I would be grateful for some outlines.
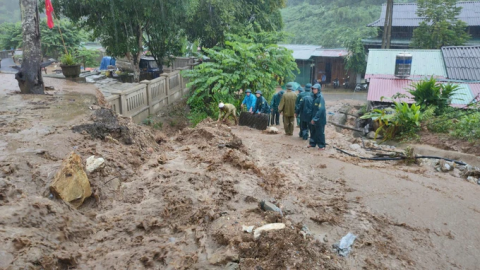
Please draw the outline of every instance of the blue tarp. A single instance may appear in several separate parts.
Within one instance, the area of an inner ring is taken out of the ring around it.
[[[100,69],[101,70],[107,70],[108,66],[111,65],[115,66],[116,62],[115,58],[107,56],[103,57],[103,58],[101,62]]]

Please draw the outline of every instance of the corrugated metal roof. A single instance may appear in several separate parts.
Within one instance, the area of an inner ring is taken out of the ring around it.
[[[404,101],[408,103],[414,103],[414,100],[410,97],[412,97],[407,91],[412,88],[411,85],[416,81],[408,79],[375,78],[371,78],[368,93],[367,100],[372,101],[381,102],[379,101],[387,102],[391,101],[392,96],[399,94],[404,94],[409,98],[401,99],[399,101]],[[474,91],[477,91],[480,93],[480,84],[459,84],[459,89],[456,93],[452,98],[452,106],[462,107],[458,105],[465,105],[470,103],[476,95]],[[476,89],[478,90],[471,90]]]
[[[310,59],[315,52],[316,51],[321,49],[323,47],[316,45],[278,45],[293,51],[293,57],[297,60],[306,60]]]
[[[313,55],[311,56],[326,57],[344,57],[348,55],[348,50],[344,49],[321,49],[316,51],[315,51]]]
[[[411,76],[436,76],[446,78],[447,76],[443,59],[442,54],[440,50],[403,50],[399,49],[395,50],[389,49],[390,50],[380,49],[370,49],[368,59],[366,74],[366,76],[378,74],[389,75],[395,75],[395,63],[397,54],[404,52],[412,54],[412,63]]]
[[[441,48],[443,55],[448,76],[449,79],[466,80],[473,80],[480,81],[480,46],[453,46],[449,47],[443,47]]]
[[[457,105],[464,105],[468,104],[473,100],[473,96],[468,85],[466,84],[459,84],[459,88],[458,89],[452,97],[452,99],[451,103]]]
[[[417,3],[407,3],[403,4],[394,4],[393,9],[392,26],[409,26],[414,27],[419,26],[419,23],[424,20],[416,15],[417,7]],[[460,19],[465,22],[470,26],[480,26],[480,1],[469,1],[467,2],[457,2],[457,6],[462,8],[461,12],[458,17]],[[376,21],[368,25],[374,27],[382,27],[384,26],[386,10],[386,4],[382,4],[382,11],[379,19]]]
[[[390,101],[392,97],[398,93],[408,95],[406,96],[411,97],[407,90],[413,81],[406,79],[393,79],[371,78],[368,91],[367,101],[375,101],[379,102],[381,101],[386,102]],[[414,99],[408,98],[406,99],[402,99],[399,101],[404,101],[408,103],[414,103]],[[382,97],[387,98],[382,100]]]

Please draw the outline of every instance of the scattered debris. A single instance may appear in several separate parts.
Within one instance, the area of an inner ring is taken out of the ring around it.
[[[358,144],[351,144],[350,147],[352,150],[360,150],[361,148],[362,147]]]
[[[83,169],[83,165],[80,156],[72,152],[62,163],[62,167],[57,173],[50,187],[50,191],[58,198],[60,198],[66,202],[68,202],[77,208],[82,205],[85,199],[91,196],[92,194],[90,183],[84,170]]]
[[[262,232],[267,231],[276,230],[280,230],[285,228],[285,224],[283,223],[271,223],[258,228],[254,230],[254,238],[257,239],[259,238]]]
[[[281,214],[282,217],[283,215],[282,210],[274,204],[264,200],[263,199],[260,203],[260,208],[264,211],[272,211],[277,212]]]
[[[437,169],[436,167],[437,171],[440,171],[445,172],[452,171],[455,167],[455,163],[453,162],[449,162],[445,160],[441,159],[436,163]]]
[[[253,231],[254,227],[255,226],[247,226],[243,225],[242,227],[242,231],[244,232],[251,233]]]
[[[263,132],[263,133],[268,134],[278,134],[279,132],[278,128],[274,127],[269,127],[264,131]]]
[[[478,178],[472,176],[468,176],[467,179],[467,181],[475,184],[479,184],[478,183],[480,180],[480,179],[476,179]]]
[[[213,255],[209,258],[209,262],[214,265],[223,265],[227,263],[228,262],[235,261],[239,261],[239,256],[237,252],[231,248],[229,247],[223,247],[218,249],[217,249]]]
[[[88,173],[92,173],[100,169],[103,169],[105,166],[105,160],[102,158],[95,158],[95,156],[90,156],[86,161],[86,170]]]
[[[356,238],[356,236],[351,233],[349,233],[341,239],[340,242],[337,243],[333,245],[333,249],[337,251],[337,252],[340,256],[345,257],[351,252],[351,247],[353,244]]]

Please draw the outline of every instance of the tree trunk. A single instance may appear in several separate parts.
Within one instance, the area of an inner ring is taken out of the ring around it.
[[[23,60],[21,69],[15,76],[22,94],[44,94],[44,84],[41,71],[42,56],[41,49],[41,37],[39,27],[40,18],[39,17],[37,0],[20,0],[20,4],[22,16],[23,44]]]

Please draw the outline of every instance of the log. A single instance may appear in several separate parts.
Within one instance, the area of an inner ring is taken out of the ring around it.
[[[337,127],[341,128],[355,131],[360,132],[364,133],[363,132],[363,130],[362,129],[358,129],[348,126],[343,125],[336,123],[332,122],[328,122],[331,124]]]

